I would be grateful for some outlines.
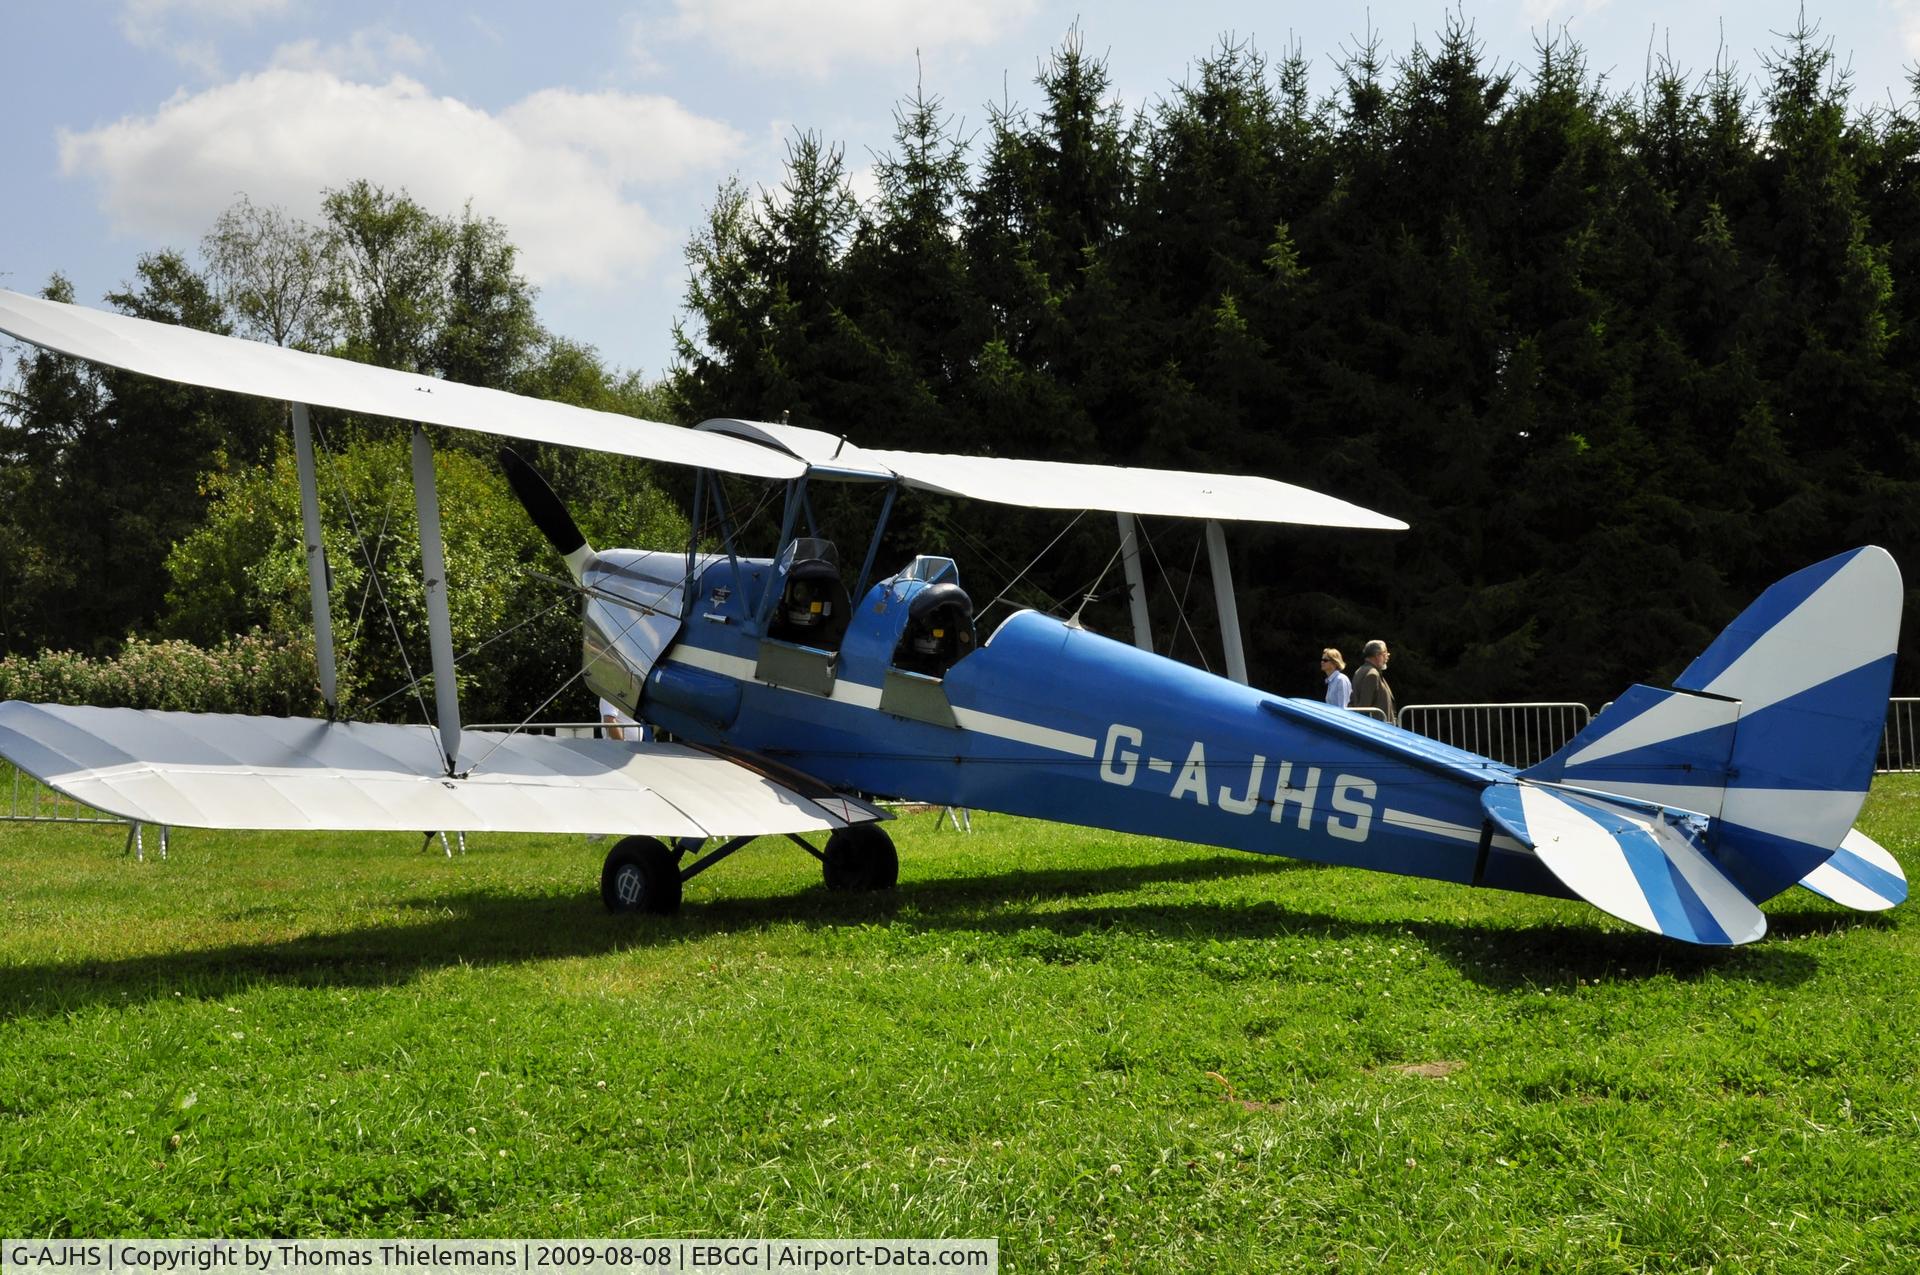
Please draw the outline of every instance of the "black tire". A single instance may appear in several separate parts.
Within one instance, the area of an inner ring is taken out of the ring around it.
[[[831,891],[866,892],[889,890],[896,886],[898,878],[898,855],[890,837],[877,823],[862,823],[838,829],[831,834],[824,851],[823,872],[826,887]]]
[[[665,915],[677,912],[682,900],[682,883],[677,855],[655,838],[634,836],[620,840],[608,853],[603,868],[600,891],[607,910],[614,913],[640,912]]]

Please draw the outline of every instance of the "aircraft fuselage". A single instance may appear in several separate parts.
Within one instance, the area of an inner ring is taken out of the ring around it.
[[[1012,615],[980,646],[934,678],[901,670],[895,663],[910,598],[929,583],[897,577],[873,586],[855,607],[836,651],[768,638],[756,608],[772,569],[765,560],[708,559],[682,628],[648,672],[637,707],[642,716],[687,741],[742,749],[783,762],[836,787],[877,795],[1021,815],[1256,852],[1555,895],[1567,893],[1523,846],[1487,830],[1479,792],[1512,769],[1347,711],[1263,692],[1027,610]]]

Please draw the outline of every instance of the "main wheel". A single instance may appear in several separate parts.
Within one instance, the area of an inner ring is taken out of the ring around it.
[[[890,837],[877,823],[863,823],[840,828],[831,834],[824,851],[823,871],[826,888],[833,891],[865,892],[892,889],[898,882],[898,855]]]
[[[603,867],[601,890],[604,904],[611,913],[639,912],[670,914],[678,911],[682,898],[682,883],[677,855],[656,838],[633,836],[621,840],[609,851]]]

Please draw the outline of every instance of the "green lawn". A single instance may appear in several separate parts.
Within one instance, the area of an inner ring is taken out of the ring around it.
[[[773,841],[752,847],[691,884],[680,917],[609,918],[596,897],[601,848],[577,838],[476,838],[464,859],[416,853],[418,838],[176,833],[169,862],[123,860],[117,828],[0,825],[0,1234],[999,1236],[1004,1270],[1390,1268],[1905,1270],[1920,1265],[1920,925],[1914,907],[1859,917],[1800,891],[1769,905],[1771,936],[1738,951],[1703,951],[1633,931],[1583,906],[986,816],[964,837],[921,812],[898,822],[903,884],[891,897],[827,895],[812,858]],[[1920,780],[1879,782],[1862,824],[1912,866],[1920,839]]]

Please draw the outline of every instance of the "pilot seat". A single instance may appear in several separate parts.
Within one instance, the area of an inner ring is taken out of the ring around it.
[[[791,559],[785,571],[781,596],[769,625],[768,636],[781,641],[828,650],[837,650],[845,633],[851,613],[849,596],[840,574],[837,550],[831,541],[804,536],[793,541],[781,557]]]
[[[908,620],[894,655],[893,664],[897,669],[936,678],[943,677],[949,668],[976,647],[976,635],[970,598],[957,583],[943,582],[928,585],[915,594],[908,605]]]

